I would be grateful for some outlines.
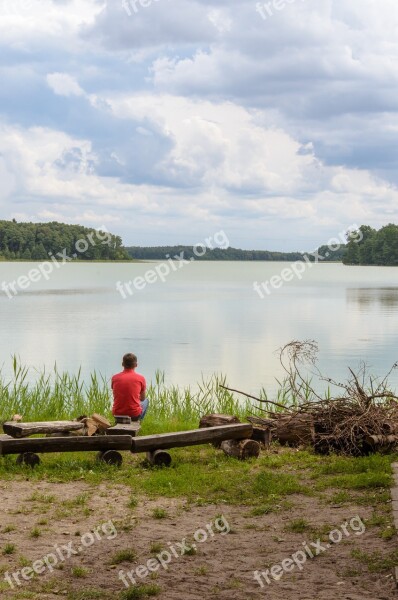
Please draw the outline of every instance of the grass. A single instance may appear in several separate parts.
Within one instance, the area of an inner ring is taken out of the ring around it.
[[[16,548],[15,544],[10,543],[6,543],[2,551],[2,554],[5,555],[10,555],[15,553],[16,549]]]
[[[301,518],[292,521],[288,523],[285,529],[288,531],[295,533],[303,533],[311,529],[310,525],[305,519]]]
[[[153,508],[152,514],[153,518],[158,519],[164,519],[168,517],[168,514],[166,510],[161,508],[155,508],[154,510]]]
[[[342,459],[334,456],[322,457],[307,451],[299,451],[279,448],[278,453],[263,453],[258,460],[238,461],[225,456],[220,450],[209,445],[171,450],[173,461],[171,467],[164,469],[143,469],[141,455],[130,455],[124,452],[124,462],[119,470],[96,462],[94,453],[51,454],[43,455],[41,465],[34,469],[17,466],[13,457],[0,458],[0,480],[24,479],[32,482],[45,481],[52,483],[72,482],[78,480],[91,486],[97,486],[101,484],[126,485],[133,491],[134,497],[167,498],[185,498],[189,506],[222,503],[247,506],[257,512],[252,516],[259,516],[282,509],[289,497],[297,493],[322,497],[328,503],[352,502],[365,506],[380,506],[390,501],[389,488],[392,480],[391,465],[394,456],[375,455],[371,457]],[[50,499],[56,510],[65,508],[54,497],[35,494],[35,501],[44,508]],[[85,509],[83,496],[72,501],[75,507]]]
[[[135,495],[132,495],[130,498],[127,506],[128,508],[133,510],[134,509],[138,506],[138,500]]]
[[[71,569],[71,573],[73,577],[78,578],[83,578],[87,577],[88,573],[88,571],[86,568],[78,566],[76,566]]]
[[[95,372],[91,374],[89,381],[84,381],[80,370],[75,375],[58,371],[57,365],[49,372],[44,369],[36,374],[35,382],[31,383],[29,369],[21,364],[15,355],[12,359],[13,378],[6,382],[0,371],[0,423],[8,420],[15,414],[21,414],[25,421],[36,421],[57,419],[61,420],[73,418],[83,414],[99,413],[111,418],[111,392],[109,381],[103,376]],[[145,422],[149,430],[168,431],[197,425],[199,418],[205,414],[216,412],[234,414],[243,417],[253,408],[249,403],[235,399],[231,393],[223,389],[220,384],[226,385],[225,377],[216,375],[198,383],[195,390],[189,387],[166,386],[164,373],[157,371],[154,382],[149,385],[147,395],[152,405]]]
[[[115,565],[120,564],[124,562],[132,562],[136,560],[137,559],[137,555],[136,551],[130,548],[126,548],[128,549],[123,549],[118,551],[112,558],[110,562],[111,565]]]
[[[120,600],[138,600],[159,595],[161,590],[159,586],[155,584],[146,584],[142,585],[137,585],[132,587],[127,590],[123,591],[120,596]]]
[[[152,542],[150,547],[150,551],[152,554],[156,554],[160,553],[163,549],[164,545],[160,542],[155,542],[157,541],[153,542]]]
[[[369,572],[374,573],[381,573],[389,570],[393,568],[397,565],[398,559],[398,550],[396,549],[385,555],[377,551],[372,553],[367,553],[362,551],[358,549],[354,549],[351,554],[354,559],[366,566]]]
[[[34,527],[30,532],[30,537],[35,539],[39,538],[42,534],[41,530],[37,527]]]

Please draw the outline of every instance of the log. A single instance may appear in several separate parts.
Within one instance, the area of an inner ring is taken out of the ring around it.
[[[4,439],[4,436],[0,436],[0,455],[17,454],[28,452],[41,453],[91,451],[122,450],[131,450],[131,444],[132,438],[129,436],[104,436],[82,437],[74,437],[44,438]]]
[[[170,433],[137,437],[132,439],[132,452],[136,453],[141,452],[149,452],[161,449],[165,449],[210,443],[214,443],[229,439],[240,439],[251,438],[253,426],[249,423],[245,424],[240,424],[226,425],[216,427],[199,429],[183,432]]]
[[[96,434],[98,430],[98,426],[95,420],[91,418],[87,418],[82,422],[84,422],[86,435],[90,436],[90,437]]]
[[[200,421],[199,427],[202,428],[218,426],[237,423],[241,423],[238,417],[232,415],[218,414],[209,414],[211,415],[206,415],[201,418]]]
[[[84,429],[84,423],[71,421],[38,422],[26,423],[20,423],[12,421],[3,423],[3,429],[5,433],[15,438],[22,438],[37,434],[44,434],[61,433],[80,430]]]
[[[272,436],[271,428],[262,427],[258,426],[253,426],[253,430],[252,439],[257,441],[267,447],[271,446]]]
[[[172,460],[171,456],[167,451],[163,450],[156,450],[153,452],[147,452],[147,459],[149,463],[153,466],[170,466]]]
[[[221,448],[226,455],[243,460],[254,457],[258,458],[260,451],[260,443],[254,440],[250,439],[244,440],[226,440],[221,442]]]
[[[288,415],[286,416],[279,416],[275,421],[275,436],[280,443],[284,445],[294,446],[305,445],[313,445],[315,440],[315,432],[313,419],[311,415]]]
[[[125,424],[118,424],[115,426],[111,427],[106,430],[106,435],[130,435],[131,437],[135,437],[141,428],[141,424],[138,422],[133,422],[129,425]]]
[[[237,423],[241,423],[238,417],[232,415],[220,414],[211,414],[203,416],[200,420],[199,427],[201,428],[205,428],[219,426]],[[213,442],[213,446],[219,449],[221,441],[217,442]]]
[[[38,455],[34,453],[30,452],[26,452],[24,453],[19,455],[16,460],[16,464],[20,466],[21,465],[23,465],[30,466],[32,469],[40,464],[40,459]]]
[[[394,449],[398,446],[398,435],[388,435],[384,436],[380,435],[367,435],[364,440],[365,444],[365,450],[374,451],[390,451]]]
[[[106,430],[111,427],[111,423],[108,420],[102,416],[96,413],[94,413],[91,418],[95,423],[98,429],[101,433],[105,433]]]
[[[100,462],[106,463],[106,464],[120,467],[122,465],[123,459],[122,455],[117,451],[115,450],[108,450],[106,451],[102,451],[98,453],[97,457],[97,461]]]
[[[273,413],[273,418],[248,417],[249,421],[256,427],[270,429],[273,437],[282,444],[291,446],[308,445],[313,445],[315,442],[315,428],[312,415],[306,414],[285,414]]]

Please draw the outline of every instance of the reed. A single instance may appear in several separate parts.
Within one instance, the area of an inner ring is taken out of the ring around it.
[[[21,414],[25,421],[58,420],[69,419],[95,412],[111,418],[112,395],[108,379],[96,372],[92,373],[89,380],[84,380],[80,369],[76,375],[59,371],[56,363],[51,371],[44,369],[38,372],[33,382],[28,370],[15,355],[12,359],[13,375],[7,382],[0,371],[0,423],[8,420],[15,414]],[[150,409],[146,418],[144,430],[168,431],[196,427],[201,416],[212,413],[234,414],[244,419],[247,415],[261,414],[251,401],[237,397],[222,387],[227,385],[225,376],[215,374],[207,379],[203,378],[196,386],[183,387],[165,384],[165,373],[158,371],[148,388],[147,395],[150,401]],[[296,402],[282,385],[276,401],[288,407]],[[261,396],[266,401],[266,391],[262,389]],[[263,409],[268,407],[266,403],[261,405]]]

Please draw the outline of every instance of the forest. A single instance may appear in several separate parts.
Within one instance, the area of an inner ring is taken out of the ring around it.
[[[175,246],[143,247],[127,247],[126,249],[133,258],[141,260],[164,260],[170,257],[181,256],[182,251],[185,259],[195,258],[195,260],[222,261],[281,261],[294,262],[304,260],[304,253],[298,252],[285,252],[253,250],[243,250],[230,247],[225,249],[220,248],[208,249],[203,256],[199,256],[201,249],[195,254],[195,247],[191,246],[179,245]],[[318,251],[318,256],[323,256],[325,261],[341,261],[344,251],[345,246],[341,246],[339,249],[332,253],[329,251],[327,246],[322,246]],[[311,253],[307,253],[311,258]]]
[[[328,245],[323,245],[315,252],[282,252],[262,250],[244,250],[230,247],[209,249],[203,254],[203,249],[185,245],[146,247],[124,247],[120,236],[79,225],[72,225],[55,222],[45,223],[27,223],[13,221],[0,220],[0,260],[47,260],[50,255],[64,252],[69,256],[77,260],[162,260],[182,256],[186,259],[217,261],[280,261],[293,262],[303,260],[308,256],[313,260],[342,262],[347,265],[363,265],[394,266],[398,265],[398,225],[389,224],[378,230],[364,224],[348,235],[347,243],[331,250]]]
[[[350,234],[348,240],[347,248],[343,258],[344,264],[351,265],[398,266],[398,225],[393,224],[389,224],[378,230],[366,225],[362,225],[359,230]]]
[[[289,253],[253,250],[243,250],[229,247],[227,248],[220,248],[208,249],[203,256],[199,256],[202,252],[202,247],[195,253],[195,246],[175,245],[177,246],[141,247],[127,247],[126,249],[133,258],[144,260],[163,260],[169,257],[182,256],[186,259],[194,258],[196,260],[221,261],[223,260],[234,261],[295,261],[303,259],[303,255],[298,252]]]
[[[25,223],[14,221],[0,220],[0,258],[4,260],[47,260],[51,254],[55,255],[64,253],[77,260],[132,260],[122,244],[121,238],[108,232],[98,230],[77,225],[62,224],[57,222],[43,223]]]

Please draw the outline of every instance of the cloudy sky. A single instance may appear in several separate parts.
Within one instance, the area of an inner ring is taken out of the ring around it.
[[[279,0],[257,2],[248,0],[107,0],[0,0],[0,218],[39,221],[58,221],[108,227],[130,245],[196,243],[223,229],[234,247],[291,250],[311,249],[355,223],[379,226],[398,220],[398,4],[396,0]]]

